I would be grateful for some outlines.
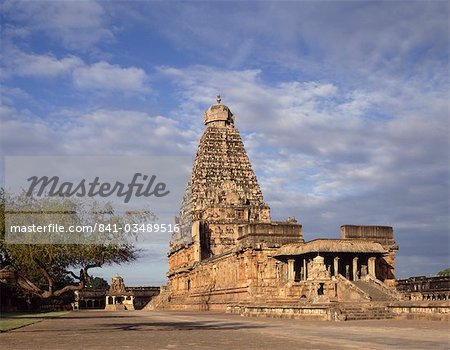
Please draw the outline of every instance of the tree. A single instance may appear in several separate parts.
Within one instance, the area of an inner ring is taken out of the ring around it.
[[[98,230],[89,234],[81,233],[71,237],[66,243],[47,243],[38,244],[7,242],[5,238],[6,227],[5,208],[27,213],[32,206],[34,212],[38,209],[45,213],[56,210],[71,213],[62,219],[64,224],[86,225],[95,223],[115,225],[120,228],[125,225],[153,220],[155,216],[149,212],[127,213],[119,215],[115,213],[111,205],[100,206],[94,202],[87,205],[85,203],[70,201],[64,198],[52,199],[47,198],[39,199],[26,196],[8,196],[3,189],[0,189],[0,280],[13,282],[23,290],[43,298],[59,296],[69,291],[79,290],[92,283],[89,273],[90,269],[107,265],[128,263],[134,261],[138,257],[139,251],[134,244],[136,236],[123,231],[115,232]],[[22,215],[24,221],[20,224],[31,224],[36,218],[31,215]],[[40,223],[55,218],[47,218],[44,214],[39,216]],[[58,238],[67,239],[65,235]]]
[[[109,285],[106,280],[100,277],[93,277],[87,284],[88,287],[95,288],[108,288],[109,286]]]
[[[446,268],[448,269],[445,269],[437,273],[437,276],[450,276],[450,268]]]

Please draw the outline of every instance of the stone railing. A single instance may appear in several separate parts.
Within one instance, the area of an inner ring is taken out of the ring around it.
[[[155,310],[164,309],[168,307],[170,302],[170,290],[166,287],[168,286],[161,286],[160,289],[160,293],[151,299],[143,308],[143,309],[148,310]]]
[[[427,291],[423,292],[414,292],[409,295],[411,300],[433,301],[448,300],[450,300],[450,291]]]
[[[403,300],[404,296],[395,289],[387,286],[381,281],[374,277],[368,274],[365,277],[366,280],[375,284],[380,289],[385,293],[397,300]]]
[[[362,298],[368,300],[366,301],[370,301],[371,299],[370,295],[358,287],[350,281],[340,274],[339,273],[336,277],[337,280],[345,284],[347,288],[349,288],[354,291],[358,293]]]

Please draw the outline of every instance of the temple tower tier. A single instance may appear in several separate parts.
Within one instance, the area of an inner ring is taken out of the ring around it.
[[[270,242],[269,244],[279,244],[303,241],[301,226],[294,219],[284,223],[272,223],[270,215],[270,208],[264,201],[263,196],[238,130],[235,126],[234,116],[229,107],[221,103],[221,99],[218,95],[217,103],[209,107],[204,116],[205,130],[200,140],[193,167],[191,178],[187,186],[181,207],[180,216],[176,219],[180,226],[181,230],[172,237],[171,246],[171,252],[176,251],[181,247],[194,245],[193,258],[198,261],[241,247]]]

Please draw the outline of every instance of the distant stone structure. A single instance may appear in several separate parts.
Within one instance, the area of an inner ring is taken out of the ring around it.
[[[450,276],[434,276],[432,277],[420,276],[412,277],[406,279],[397,280],[397,287],[398,291],[405,295],[408,300],[419,301],[429,301],[450,300]]]
[[[141,309],[160,293],[160,288],[151,286],[145,287],[126,287],[122,277],[117,275],[112,278],[111,286],[103,288],[90,288],[88,287],[78,291],[75,291],[75,299],[71,306],[76,310],[85,309],[91,309],[120,310],[137,310]]]
[[[112,279],[111,285],[109,289],[106,294],[106,303],[105,310],[111,311],[122,310],[134,310],[134,305],[133,301],[134,297],[133,293],[126,290],[123,278],[116,274]]]
[[[106,304],[105,299],[106,294],[108,290],[108,287],[100,288],[95,288],[85,287],[84,289],[80,290],[74,292],[75,296],[72,306],[74,310],[89,309],[104,309]]]
[[[206,111],[204,117],[205,129],[198,148],[191,177],[181,204],[180,215],[176,220],[181,229],[172,236],[168,255],[169,259],[168,284],[158,297],[148,305],[147,309],[168,308],[172,309],[225,310],[247,314],[286,314],[290,317],[306,317],[322,319],[336,319],[347,318],[345,307],[335,307],[347,303],[365,303],[365,315],[373,314],[379,318],[390,315],[385,306],[367,306],[367,303],[397,301],[402,298],[395,288],[395,255],[398,249],[391,226],[363,226],[345,225],[341,227],[341,239],[320,239],[304,242],[302,226],[292,217],[285,221],[272,221],[269,207],[265,202],[239,133],[235,126],[234,115],[218,96],[217,102]]]

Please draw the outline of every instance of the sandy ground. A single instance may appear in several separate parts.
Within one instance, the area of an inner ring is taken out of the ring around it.
[[[450,349],[449,323],[433,321],[387,320],[335,322],[261,318],[249,318],[229,314],[206,312],[166,312],[132,311],[113,312],[99,311],[79,311],[70,313],[62,317],[46,320],[23,328],[0,334],[0,349],[185,349],[279,349],[283,350],[296,349]]]

